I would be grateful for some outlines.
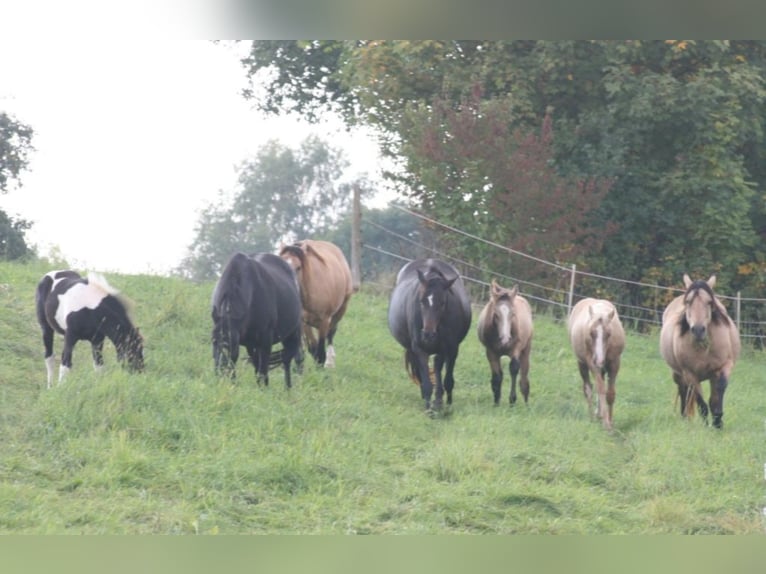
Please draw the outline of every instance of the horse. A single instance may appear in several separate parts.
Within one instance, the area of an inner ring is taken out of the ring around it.
[[[499,405],[503,375],[501,359],[504,355],[510,358],[509,370],[511,377],[511,389],[509,397],[510,405],[517,401],[516,387],[517,377],[521,372],[520,387],[525,403],[528,403],[530,354],[533,334],[532,312],[528,301],[518,293],[518,284],[511,289],[503,288],[493,278],[490,288],[490,298],[480,313],[478,321],[478,338],[485,348],[491,371],[491,385],[495,405]]]
[[[63,381],[72,366],[72,353],[77,340],[87,340],[91,343],[94,366],[99,371],[103,365],[103,345],[105,338],[109,338],[115,346],[119,362],[127,366],[132,371],[142,371],[144,367],[142,335],[129,319],[125,300],[102,276],[92,272],[83,279],[77,272],[70,270],[50,271],[43,276],[36,287],[36,313],[38,322],[42,330],[47,376],[47,388],[51,388],[55,363],[53,355],[54,331],[65,336],[59,373],[59,384]]]
[[[301,307],[298,284],[293,270],[283,259],[272,253],[258,253],[251,256],[238,252],[230,257],[213,291],[211,315],[213,321],[212,342],[215,370],[217,374],[228,374],[234,378],[240,346],[244,346],[253,364],[258,382],[268,386],[268,378],[272,345],[282,342],[282,350],[277,355],[283,366],[286,387],[291,388],[290,364],[293,359],[300,363],[301,327]]]
[[[723,398],[741,348],[738,328],[729,316],[724,306],[714,294],[716,276],[712,275],[707,281],[701,280],[692,281],[688,274],[683,274],[685,293],[673,299],[664,310],[660,335],[660,353],[671,369],[673,379],[677,386],[682,416],[693,415],[693,400],[697,402],[698,410],[706,422],[709,408],[702,395],[701,381],[710,380],[709,406],[713,416],[713,426],[720,429],[723,425]]]
[[[283,245],[278,254],[291,265],[298,279],[303,312],[304,334],[308,348],[318,365],[330,368],[335,366],[335,353],[333,342],[338,325],[345,313],[351,296],[354,292],[350,268],[344,254],[335,244],[325,241],[305,239],[290,245]]]
[[[611,430],[613,426],[613,406],[616,394],[615,386],[625,345],[625,333],[615,306],[610,301],[602,299],[586,298],[579,301],[573,308],[569,316],[567,326],[571,346],[576,358],[583,383],[583,391],[588,403],[589,412],[593,414],[593,389],[590,378],[591,373],[596,383],[598,415],[604,427]],[[609,381],[605,386],[605,375]]]
[[[441,410],[445,389],[447,396],[447,404],[451,406],[454,383],[454,370],[459,348],[470,327],[472,311],[468,295],[463,282],[456,269],[447,263],[436,259],[420,259],[409,262],[400,269],[389,300],[388,323],[390,332],[405,351],[405,368],[414,382],[419,383],[426,410],[430,412]],[[436,396],[432,410],[433,385],[429,371],[429,357],[435,355],[433,372],[436,386]],[[442,382],[442,371],[446,363],[446,374]]]

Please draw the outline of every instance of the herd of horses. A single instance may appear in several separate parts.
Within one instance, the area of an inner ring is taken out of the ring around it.
[[[279,253],[235,254],[228,260],[214,289],[211,302],[213,360],[216,373],[234,376],[240,348],[244,346],[260,383],[268,384],[269,369],[281,363],[287,388],[291,387],[291,365],[303,366],[303,341],[316,363],[327,368],[335,365],[334,337],[354,292],[349,265],[339,247],[329,242],[307,239],[281,248]],[[391,334],[404,349],[405,370],[420,389],[427,413],[442,410],[445,393],[447,405],[453,404],[454,370],[460,346],[469,331],[472,319],[471,301],[459,272],[446,261],[428,258],[411,261],[400,268],[388,302],[388,326]],[[671,301],[663,313],[659,352],[670,368],[677,387],[683,417],[693,414],[695,405],[705,421],[711,410],[714,427],[722,428],[723,397],[741,347],[737,328],[714,293],[715,277],[694,281],[684,274],[685,292]],[[43,336],[48,389],[54,377],[53,332],[65,336],[58,378],[61,383],[72,366],[72,350],[77,340],[90,340],[95,368],[103,366],[103,341],[108,337],[116,348],[119,361],[133,371],[144,370],[143,339],[131,321],[126,300],[99,275],[92,273],[85,277],[69,270],[48,272],[37,285],[36,312]],[[616,383],[626,336],[615,305],[606,299],[584,298],[573,307],[567,321],[567,333],[579,370],[590,414],[600,419],[604,427],[612,430]],[[491,280],[489,298],[479,314],[477,332],[489,363],[494,404],[500,404],[503,375],[501,359],[508,356],[511,382],[509,403],[517,402],[516,380],[526,404],[529,399],[530,356],[533,337],[533,319],[530,304],[519,292],[518,284],[508,289]],[[701,383],[710,380],[710,400],[704,400]]]

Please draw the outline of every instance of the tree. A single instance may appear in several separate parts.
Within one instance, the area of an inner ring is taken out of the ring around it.
[[[334,227],[347,212],[351,199],[351,185],[340,182],[343,171],[347,164],[340,152],[315,136],[310,136],[295,150],[273,140],[261,147],[253,159],[244,163],[240,168],[238,188],[230,202],[220,193],[217,202],[208,206],[201,212],[195,232],[196,236],[179,270],[183,274],[196,279],[214,278],[236,250],[248,253],[274,251],[281,243],[324,234]]]
[[[683,270],[696,274],[719,273],[719,285],[757,292],[765,286],[755,279],[766,272],[765,146],[766,43],[758,41],[390,41],[253,43],[247,72],[266,81],[266,100],[255,100],[262,109],[308,112],[332,105],[350,123],[366,123],[383,131],[383,151],[401,161],[400,187],[429,214],[491,233],[482,211],[498,190],[493,158],[538,131],[550,112],[553,122],[552,158],[546,165],[564,181],[610,181],[611,187],[598,205],[592,203],[588,218],[594,230],[602,222],[614,231],[602,249],[584,249],[586,269],[631,280],[675,284]],[[524,202],[541,205],[556,198],[550,187],[529,185]],[[479,135],[469,156],[459,156],[471,143],[460,135]],[[501,232],[516,238],[519,230],[511,219]],[[490,114],[495,113],[495,131],[488,131]],[[279,58],[289,53],[287,65]],[[572,219],[572,230],[581,227]],[[749,262],[758,262],[757,273]],[[573,209],[575,219],[583,214]]]
[[[33,134],[32,128],[16,120],[5,112],[0,112],[0,193],[7,193],[12,183],[21,186],[21,175],[28,165],[28,155],[33,149],[31,142]],[[23,258],[31,254],[31,250],[28,246],[25,239],[25,231],[31,227],[31,223],[22,219],[14,219],[0,209],[0,258],[10,260]]]

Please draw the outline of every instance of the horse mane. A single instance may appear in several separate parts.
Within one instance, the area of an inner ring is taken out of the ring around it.
[[[280,255],[287,253],[291,254],[300,259],[301,263],[305,265],[306,256],[305,252],[299,244],[294,244],[290,245],[283,245],[280,251]]]
[[[93,286],[108,295],[118,296],[119,291],[111,286],[103,275],[94,271],[90,271],[87,275],[88,284]]]

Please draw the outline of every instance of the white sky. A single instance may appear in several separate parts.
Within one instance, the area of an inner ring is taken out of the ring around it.
[[[220,189],[231,191],[236,185],[236,167],[271,137],[293,147],[312,131],[345,150],[352,165],[351,175],[376,176],[377,156],[374,141],[357,134],[352,138],[328,125],[318,129],[288,118],[263,118],[240,94],[247,81],[234,48],[201,40],[95,40],[74,38],[42,41],[0,39],[0,108],[35,129],[30,167],[22,176],[22,187],[0,196],[0,210],[35,222],[27,237],[43,256],[55,245],[74,268],[133,273],[165,273],[179,263],[191,241],[199,210],[215,198]]]

